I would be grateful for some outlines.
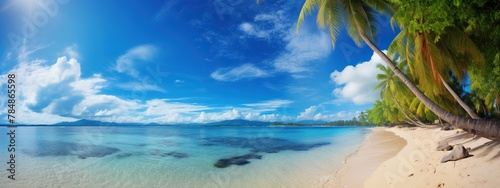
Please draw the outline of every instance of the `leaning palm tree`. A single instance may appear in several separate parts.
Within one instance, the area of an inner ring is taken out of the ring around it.
[[[419,79],[421,86],[425,87],[425,90],[434,90],[433,88],[437,86],[436,94],[443,94],[442,89],[443,85],[451,95],[470,116],[475,119],[481,119],[473,109],[468,106],[446,81],[451,79],[449,72],[453,72],[453,76],[457,77],[459,81],[463,79],[471,62],[477,65],[482,64],[482,58],[478,49],[465,33],[461,32],[458,28],[449,26],[446,30],[447,32],[440,36],[440,40],[434,43],[433,39],[437,37],[436,33],[424,31],[411,33],[403,21],[399,21],[401,30],[399,34],[394,39],[390,45],[388,51],[388,56],[394,56],[398,55],[409,62],[409,69],[412,75]],[[392,21],[398,20],[396,16],[393,16]]]
[[[300,12],[297,24],[298,29],[304,20],[305,15],[310,13],[318,6],[317,19],[317,24],[321,27],[328,27],[333,45],[335,44],[337,37],[340,33],[341,27],[345,25],[349,35],[359,47],[365,42],[386,64],[405,84],[415,95],[426,106],[440,118],[468,132],[492,139],[500,139],[500,121],[496,120],[473,119],[461,117],[453,114],[445,110],[436,104],[431,100],[418,88],[411,81],[401,70],[399,70],[386,54],[385,54],[372,42],[376,35],[375,29],[376,15],[376,11],[385,14],[392,13],[391,4],[383,0],[306,0]]]
[[[408,108],[404,108],[402,103],[401,98],[412,96],[412,93],[407,89],[405,87],[404,83],[397,77],[396,77],[392,71],[381,64],[377,64],[377,68],[382,71],[376,77],[379,82],[374,88],[373,90],[380,89],[380,95],[383,101],[389,105],[392,103],[394,103],[399,111],[402,113],[409,122],[409,123],[420,126],[420,125],[424,125],[419,118],[414,115],[409,110],[409,106]],[[401,70],[405,63],[399,63],[398,66]]]

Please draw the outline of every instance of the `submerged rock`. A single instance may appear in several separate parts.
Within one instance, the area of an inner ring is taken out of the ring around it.
[[[252,153],[244,155],[240,156],[237,156],[225,159],[219,159],[214,165],[215,167],[220,168],[225,168],[231,165],[237,165],[239,166],[244,165],[250,163],[248,160],[251,159],[261,159],[263,155],[259,155]]]
[[[217,137],[215,138],[206,138],[203,140],[201,145],[206,146],[223,145],[233,147],[250,148],[252,152],[257,153],[255,152],[276,153],[285,150],[301,151],[305,151],[314,148],[330,144],[330,143],[326,142],[322,142],[310,144],[300,143],[293,142],[285,139],[268,137],[249,138],[239,137]]]
[[[103,157],[115,153],[119,151],[119,149],[105,146],[97,145],[83,144],[67,142],[57,141],[40,141],[35,144],[29,148],[22,150],[25,154],[36,157],[55,156],[61,156],[76,155],[79,159],[84,159],[88,157]]]
[[[468,151],[463,145],[459,144],[454,146],[453,145],[453,150],[449,153],[444,156],[443,157],[441,160],[442,163],[444,163],[448,161],[454,161],[465,158],[469,156],[469,152]]]
[[[165,155],[170,156],[177,158],[187,158],[188,156],[188,154],[179,152],[172,151],[174,152],[171,152],[165,153]]]
[[[310,143],[299,143],[290,141],[285,139],[268,137],[258,137],[254,138],[236,137],[211,137],[202,139],[201,145],[206,146],[222,145],[225,146],[241,148],[248,148],[252,153],[245,155],[228,158],[220,159],[213,165],[218,168],[223,168],[227,167],[231,165],[244,165],[250,163],[247,159],[261,159],[262,155],[255,154],[259,152],[268,153],[277,153],[284,150],[301,151],[306,151],[310,149],[330,144],[331,143],[325,142],[321,142],[309,144]]]
[[[149,154],[163,157],[170,156],[171,156],[175,158],[187,158],[188,156],[188,154],[174,151],[168,152],[163,152],[159,150],[153,150],[149,152],[151,153]]]
[[[180,143],[175,141],[167,140],[160,140],[156,142],[159,144],[161,144],[167,146],[179,146],[182,144]]]
[[[91,147],[87,149],[81,150],[76,151],[75,153],[79,153],[77,154],[79,158],[84,159],[88,157],[104,157],[104,156],[112,154],[119,151],[118,149],[114,148],[99,146],[95,146],[97,147]]]
[[[131,153],[124,153],[116,155],[116,157],[120,159],[128,157],[134,155]]]

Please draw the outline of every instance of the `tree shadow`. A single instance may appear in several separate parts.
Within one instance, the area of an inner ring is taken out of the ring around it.
[[[470,134],[466,132],[462,133],[461,133],[454,135],[447,136],[443,138],[442,139],[447,141],[448,143],[452,142],[456,142],[462,140],[467,139],[467,138]]]
[[[472,149],[471,148],[471,152],[480,152],[476,154],[478,158],[479,157],[483,157],[493,152],[497,152],[496,153],[492,158],[487,161],[490,161],[495,160],[500,158],[500,141],[491,141],[484,143],[485,144],[479,146]]]

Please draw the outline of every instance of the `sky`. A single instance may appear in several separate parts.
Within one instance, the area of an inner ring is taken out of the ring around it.
[[[112,122],[155,123],[204,123],[236,119],[289,122],[307,120],[330,121],[353,118],[363,111],[372,107],[374,102],[379,96],[379,91],[373,91],[379,70],[374,67],[382,61],[366,45],[357,47],[344,29],[333,49],[327,30],[316,27],[315,13],[308,16],[297,34],[296,21],[304,1],[268,0],[259,4],[251,0],[152,0],[147,2],[134,0],[87,1],[75,0],[0,0],[0,90],[6,94],[0,94],[1,117],[0,123],[7,123],[7,74],[16,74],[16,123],[21,124],[47,124],[84,119]],[[379,17],[379,31],[376,43],[380,49],[386,49],[396,34],[392,29],[387,18]]]

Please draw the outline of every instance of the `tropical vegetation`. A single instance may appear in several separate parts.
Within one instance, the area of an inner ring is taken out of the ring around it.
[[[455,0],[449,1],[416,0],[306,0],[298,17],[297,30],[304,21],[305,16],[315,12],[318,26],[328,29],[333,47],[343,27],[358,46],[366,44],[386,63],[378,67],[383,72],[376,77],[381,82],[375,87],[381,89],[381,99],[375,102],[374,107],[367,111],[366,119],[373,124],[400,123],[404,122],[418,125],[440,119],[466,131],[484,137],[495,139],[500,138],[500,120],[498,120],[500,112],[500,4],[495,0]],[[386,54],[373,43],[377,35],[377,19],[380,15],[390,17],[392,26],[399,28],[400,32],[393,40]]]

